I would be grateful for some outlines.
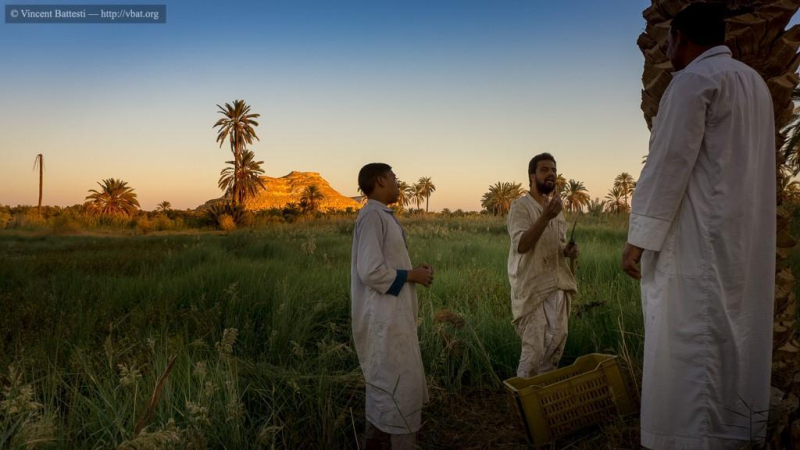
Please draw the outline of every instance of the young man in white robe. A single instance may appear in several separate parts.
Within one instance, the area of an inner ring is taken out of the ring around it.
[[[400,192],[396,177],[389,165],[378,163],[364,165],[358,176],[358,185],[368,200],[359,212],[354,231],[351,268],[352,322],[354,342],[366,383],[366,448],[400,450],[413,449],[416,445],[416,434],[421,426],[421,409],[429,399],[417,333],[418,304],[416,290],[417,283],[427,287],[433,282],[433,268],[425,263],[413,269],[408,252],[405,232],[388,206],[398,201]]]
[[[760,74],[733,58],[724,43],[725,28],[722,7],[705,4],[693,4],[677,14],[670,27],[668,55],[676,72],[662,99],[652,130],[649,154],[633,197],[627,244],[622,257],[623,271],[641,281],[645,331],[641,421],[642,445],[650,449],[736,449],[764,439],[769,402],[775,268],[776,220],[774,115],[770,94]]]
[[[507,220],[507,224],[511,242],[508,260],[508,274],[511,288],[513,323],[521,341],[521,354],[516,376],[526,378],[549,372],[557,368],[566,343],[571,299],[576,291],[576,282],[567,262],[567,258],[577,258],[579,251],[576,244],[567,242],[566,235],[567,227],[562,211],[563,206],[559,194],[555,191],[557,175],[555,158],[547,152],[534,157],[528,165],[530,191],[512,203]]]

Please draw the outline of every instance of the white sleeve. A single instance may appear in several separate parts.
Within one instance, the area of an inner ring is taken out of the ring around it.
[[[654,251],[660,250],[682,201],[704,139],[707,111],[718,90],[717,84],[709,78],[695,73],[681,73],[673,79],[661,102],[650,142],[650,151],[639,179],[632,201],[632,209],[629,223],[628,242],[638,247]]]
[[[511,247],[515,253],[519,253],[518,250],[520,240],[522,236],[535,222],[539,217],[531,218],[526,209],[518,201],[513,203],[508,214],[507,223],[508,231],[511,241]]]
[[[358,241],[356,266],[358,275],[362,282],[381,293],[397,296],[404,285],[407,278],[407,271],[391,268],[386,265],[383,250],[383,245],[385,234],[384,226],[378,211],[372,211],[360,218],[356,224],[356,233]]]

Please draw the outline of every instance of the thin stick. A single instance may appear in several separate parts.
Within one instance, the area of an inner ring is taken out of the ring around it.
[[[354,434],[357,448],[357,450],[360,450],[360,445],[358,436],[353,417],[353,413],[352,408],[351,406],[349,409],[350,410],[351,422],[353,429]]]
[[[636,397],[640,399],[640,392],[638,383],[637,378],[634,373],[632,364],[632,360],[630,356],[625,339],[624,323],[622,319],[622,315],[621,311],[617,318],[617,322],[619,327],[620,332],[621,344],[621,350],[622,356],[626,363],[631,380],[634,384]]]
[[[167,378],[169,375],[173,367],[177,357],[173,357],[169,363],[164,373],[159,378],[147,406],[139,420],[134,431],[133,438],[136,438],[140,433],[151,421],[156,407]]]

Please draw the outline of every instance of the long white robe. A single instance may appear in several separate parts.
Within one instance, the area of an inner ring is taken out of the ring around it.
[[[563,254],[564,249],[567,245],[567,224],[562,213],[550,221],[533,249],[525,253],[519,253],[518,248],[521,238],[536,222],[543,212],[543,208],[529,192],[512,203],[507,220],[507,226],[510,238],[510,245],[507,266],[511,292],[513,321],[517,321],[536,310],[547,297],[557,290],[574,293],[577,289],[576,281]]]
[[[525,253],[520,253],[518,249],[521,238],[536,222],[543,212],[543,208],[529,192],[512,203],[507,220],[510,243],[508,262],[507,266],[511,292],[513,323],[522,342],[520,360],[517,370],[517,376],[527,378],[556,369],[566,344],[569,312],[572,297],[576,291],[577,285],[563,252],[567,245],[567,225],[562,212],[549,222],[534,248]]]
[[[418,304],[415,284],[405,282],[412,267],[407,250],[404,231],[388,206],[370,199],[359,213],[355,226],[352,251],[351,280],[351,311],[354,342],[366,383],[366,419],[383,432],[394,434],[416,433],[421,425],[421,408],[429,400],[417,333]]]
[[[645,342],[641,413],[642,445],[653,449],[715,449],[740,448],[745,441],[763,438],[765,425],[757,422],[767,418],[757,413],[768,409],[769,401],[775,268],[776,220],[774,117],[771,98],[763,79],[749,67],[731,58],[729,48],[720,45],[709,50],[675,75],[663,97],[650,139],[650,152],[633,197],[628,242],[645,249],[641,263],[641,287],[645,326]]]

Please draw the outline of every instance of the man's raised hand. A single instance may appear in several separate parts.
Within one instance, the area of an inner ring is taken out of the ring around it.
[[[544,214],[545,218],[549,221],[557,217],[561,212],[563,208],[563,204],[561,198],[557,195],[553,195],[547,202],[544,206]]]

